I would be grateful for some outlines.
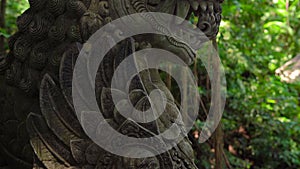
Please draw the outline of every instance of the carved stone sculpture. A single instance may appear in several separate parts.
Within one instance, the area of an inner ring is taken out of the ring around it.
[[[282,81],[289,83],[296,83],[300,81],[300,54],[296,55],[294,58],[290,60],[280,67],[281,68],[276,69],[275,73],[280,76]]]
[[[223,0],[29,0],[30,6],[17,20],[17,24],[19,31],[10,38],[9,43],[10,53],[0,61],[0,140],[0,162],[12,169],[39,168],[60,169],[58,168],[86,169],[95,168],[99,169],[150,168],[156,169],[185,168],[194,169],[193,152],[190,141],[186,138],[171,150],[155,157],[143,159],[132,159],[117,156],[103,150],[87,137],[75,115],[72,100],[72,75],[74,65],[80,51],[80,44],[84,44],[94,32],[106,24],[124,15],[147,12],[162,12],[176,15],[187,19],[193,14],[199,17],[198,27],[212,40],[217,34],[221,18],[221,9],[220,4]],[[176,105],[173,97],[160,78],[158,71],[153,70],[146,71],[149,89],[155,86],[166,92],[169,103],[169,108],[166,116],[158,119],[162,125],[150,124],[142,125],[121,117],[114,108],[109,90],[109,84],[115,68],[127,55],[132,53],[131,43],[128,39],[115,46],[100,66],[97,76],[96,85],[97,99],[105,117],[113,127],[121,133],[138,137],[145,137],[162,130],[168,127],[171,116],[177,113],[173,109]],[[168,38],[161,38],[159,43],[153,39],[148,39],[135,37],[137,49],[142,49],[152,45],[169,46],[180,48],[176,42],[168,41]],[[149,105],[142,93],[135,93],[134,89],[140,89],[140,79],[134,79],[132,87],[132,100],[137,108],[146,109]]]

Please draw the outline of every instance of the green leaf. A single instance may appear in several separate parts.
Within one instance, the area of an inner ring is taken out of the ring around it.
[[[0,36],[4,36],[5,38],[9,38],[10,36],[5,29],[1,28],[0,29]]]

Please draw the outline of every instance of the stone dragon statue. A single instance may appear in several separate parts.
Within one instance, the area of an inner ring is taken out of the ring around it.
[[[195,24],[212,40],[217,35],[221,18],[221,6],[222,0],[29,0],[30,6],[17,20],[17,24],[19,31],[10,38],[9,43],[10,53],[0,61],[0,166],[12,169],[40,168],[59,169],[64,168],[101,169],[162,168],[160,169],[181,168],[193,169],[198,167],[194,164],[193,152],[191,144],[187,138],[183,140],[176,146],[167,152],[154,157],[142,159],[134,159],[117,156],[103,150],[87,137],[76,117],[72,101],[72,74],[75,62],[80,52],[79,44],[84,44],[94,32],[106,24],[124,15],[146,12],[162,12],[172,14],[188,19],[192,14],[199,17],[199,22]],[[112,75],[117,65],[128,55],[132,52],[130,41],[125,40],[113,48],[100,66],[97,76],[96,85],[96,90],[99,107],[103,110],[105,118],[111,122],[110,124],[121,133],[141,137],[147,136],[164,130],[168,127],[172,116],[178,113],[171,107],[176,107],[174,99],[156,71],[149,71],[148,87],[155,86],[166,92],[170,108],[167,113],[158,119],[160,125],[152,124],[138,124],[119,116],[115,111],[111,96],[107,89],[110,85]],[[135,107],[144,109],[148,102],[141,93],[133,93],[131,98]],[[136,43],[137,49],[142,49],[150,45],[160,44],[151,39],[141,38]],[[160,42],[169,46],[173,46],[173,50],[179,49],[178,43],[162,38]],[[132,91],[140,86],[141,80],[136,79]]]

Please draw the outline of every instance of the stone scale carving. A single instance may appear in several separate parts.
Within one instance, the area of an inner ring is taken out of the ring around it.
[[[17,20],[17,24],[19,31],[10,38],[9,43],[10,53],[0,61],[0,136],[1,164],[13,169],[36,168],[79,168],[86,169],[95,168],[99,169],[138,168],[185,168],[192,169],[196,168],[193,159],[193,152],[191,144],[187,138],[169,151],[155,157],[143,159],[122,158],[105,151],[90,140],[83,131],[75,115],[71,96],[73,68],[80,49],[79,44],[85,43],[94,32],[111,21],[125,15],[144,12],[162,12],[176,15],[187,19],[193,14],[199,17],[198,27],[211,39],[217,35],[221,17],[221,6],[222,0],[29,0],[30,6]],[[149,73],[149,89],[155,86],[168,93],[169,107],[162,117],[157,120],[162,124],[158,126],[153,123],[145,124],[139,124],[119,116],[114,108],[111,96],[108,90],[112,75],[118,64],[127,56],[132,53],[132,44],[130,40],[126,40],[113,48],[105,58],[99,68],[96,83],[96,89],[99,105],[103,111],[105,117],[116,130],[123,134],[138,137],[147,137],[164,130],[168,127],[172,113],[176,115],[174,99],[160,78],[158,71],[150,70],[143,73]],[[142,92],[136,92],[140,88],[141,79],[135,79],[131,88],[131,99],[137,109],[147,109],[149,105]],[[146,41],[140,39],[146,39],[136,37],[136,51],[157,44],[155,40],[151,39]],[[174,39],[163,37],[158,47],[164,48],[165,44],[180,48]]]

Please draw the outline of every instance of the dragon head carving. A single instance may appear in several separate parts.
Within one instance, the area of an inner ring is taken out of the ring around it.
[[[135,13],[150,12],[159,12],[171,14],[178,16],[187,20],[193,15],[199,18],[198,22],[194,24],[199,28],[199,29],[205,33],[208,38],[213,39],[217,34],[221,19],[221,12],[222,12],[220,4],[224,1],[222,0],[122,0],[124,1],[116,0],[110,0],[111,8],[112,12],[111,13],[117,15],[114,17],[120,17],[131,14]]]
[[[120,17],[136,13],[155,12],[165,13],[177,16],[184,19],[189,21],[192,16],[197,17],[197,21],[194,21],[194,26],[201,30],[203,34],[206,38],[210,40],[215,38],[218,32],[221,19],[221,4],[224,0],[121,0],[109,0],[110,7],[111,13],[115,19]],[[145,39],[147,39],[149,44],[153,47],[162,48],[173,52],[178,55],[181,59],[190,64],[194,59],[196,54],[189,45],[175,40],[170,40],[168,37],[159,35],[150,35],[146,38],[144,37],[142,38],[143,44]],[[178,43],[180,43],[180,48],[178,44]]]

